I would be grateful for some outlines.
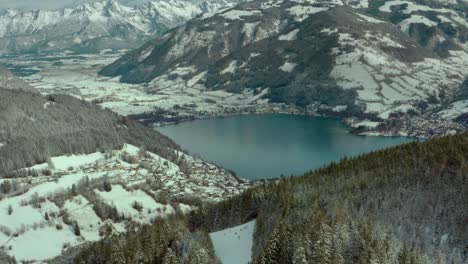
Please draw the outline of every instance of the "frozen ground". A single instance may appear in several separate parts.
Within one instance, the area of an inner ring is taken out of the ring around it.
[[[253,241],[253,237],[255,225],[255,220],[245,224],[237,226],[227,229],[216,232],[210,234],[214,247],[215,253],[221,260],[223,264],[247,264],[251,261]]]

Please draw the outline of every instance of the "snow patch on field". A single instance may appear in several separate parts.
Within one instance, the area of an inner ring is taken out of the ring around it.
[[[403,13],[408,14],[410,14],[417,11],[434,11],[440,13],[451,13],[454,11],[447,9],[441,8],[435,9],[428,6],[416,4],[417,3],[407,1],[393,0],[394,1],[389,1],[384,4],[383,6],[379,7],[379,10],[383,12],[391,12],[391,7],[396,6],[404,5],[404,4],[408,6],[403,10]]]
[[[81,166],[94,163],[104,158],[103,154],[99,152],[94,153],[81,155],[73,155],[53,157],[50,159],[50,163],[37,164],[29,168],[29,169],[37,171],[48,169],[53,169],[57,170],[64,171],[74,168],[77,168]]]
[[[222,16],[228,19],[233,20],[241,20],[243,16],[244,17],[247,17],[261,14],[261,11],[257,10],[252,10],[248,11],[244,10],[237,10],[233,9],[235,10],[230,10],[226,12],[222,13]]]
[[[224,7],[226,8],[221,8],[212,12],[207,12],[203,13],[198,17],[201,19],[207,19],[212,17],[216,15],[218,15],[230,9],[232,7]]]
[[[43,217],[40,212],[36,209],[29,205],[25,206],[21,206],[19,198],[12,200],[2,200],[0,203],[0,226],[3,226],[7,228],[12,232],[18,232],[22,227],[34,224],[35,223],[43,221]],[[8,209],[10,205],[12,207],[13,211],[11,215],[8,214]]]
[[[297,35],[299,31],[299,29],[295,29],[289,32],[290,33],[284,34],[279,36],[279,40],[290,41],[295,40],[297,37]]]
[[[280,0],[279,1],[277,0],[268,0],[270,1],[265,1],[261,3],[261,7],[262,9],[266,9],[274,7],[280,7],[281,5],[284,1]]]
[[[11,249],[8,253],[16,257],[16,261],[32,261],[30,260],[42,261],[59,255],[62,251],[63,245],[67,243],[74,244],[78,244],[77,237],[73,233],[71,229],[66,227],[66,230],[58,230],[54,227],[46,227],[41,229],[27,231],[19,237],[15,238],[15,242]]]
[[[279,67],[279,69],[285,72],[292,72],[297,65],[296,63],[288,62],[286,61],[283,65]]]
[[[418,24],[416,23],[424,24],[430,27],[435,26],[437,26],[437,23],[423,16],[419,15],[412,15],[411,17],[406,19],[399,23],[399,25],[402,31],[408,33],[410,28],[411,24]]]
[[[246,36],[248,40],[245,40],[245,42],[249,42],[247,41],[253,39],[253,36],[255,32],[256,27],[260,24],[260,22],[256,22],[254,23],[244,23],[243,29],[242,31]]]
[[[150,47],[142,51],[139,58],[138,59],[139,62],[142,62],[143,61],[150,56],[153,51],[153,47],[151,45]]]
[[[318,7],[310,6],[296,5],[286,10],[290,12],[290,14],[294,16],[297,22],[301,22],[306,19],[311,15],[320,12],[325,11],[329,9],[328,7]]]
[[[384,23],[384,21],[368,16],[367,15],[361,14],[358,13],[359,17],[360,17],[366,21],[372,23]]]
[[[362,126],[370,128],[374,128],[378,126],[380,123],[381,122],[369,121],[363,121],[361,122],[360,122],[353,124],[354,127],[358,127]]]
[[[139,190],[128,191],[120,185],[112,185],[112,190],[109,192],[95,190],[96,192],[101,199],[108,204],[116,207],[118,212],[126,217],[130,217],[135,220],[148,224],[156,217],[164,217],[175,212],[172,206],[159,204],[151,197],[143,191]],[[135,203],[139,204],[142,208],[140,211],[134,208]]]
[[[255,220],[245,224],[237,226],[227,229],[212,233],[209,234],[213,242],[215,253],[221,260],[223,264],[248,264],[251,260],[252,255],[253,237],[254,229],[256,221]]]
[[[93,209],[93,206],[87,199],[80,195],[79,195],[69,200],[67,200],[64,205],[65,210],[70,214],[71,218],[77,221],[78,225],[80,228],[81,236],[83,236],[86,241],[96,241],[100,239],[99,232],[100,223],[103,221],[98,217]]]
[[[327,28],[322,29],[320,32],[323,33],[330,35],[334,33],[337,33],[338,31],[338,29],[334,28],[336,29]]]
[[[237,67],[236,68],[237,62],[238,61],[234,60],[232,61],[231,61],[227,67],[220,72],[222,74],[230,73],[234,73],[236,71]]]
[[[51,159],[54,169],[59,170],[66,170],[70,168],[75,168],[79,167],[83,165],[90,164],[94,163],[102,159],[104,159],[104,155],[99,152],[83,155],[77,155],[63,156],[55,157]]]
[[[439,116],[440,115],[444,118],[449,119],[453,119],[459,116],[459,115],[468,113],[468,100],[461,100],[463,101],[458,101],[453,103],[449,108],[449,109],[439,112]]]

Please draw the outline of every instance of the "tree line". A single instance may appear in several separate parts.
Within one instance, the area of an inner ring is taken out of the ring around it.
[[[415,142],[367,154],[354,158],[343,158],[341,162],[331,164],[321,169],[307,173],[301,177],[294,177],[264,184],[218,204],[205,205],[189,217],[192,230],[203,229],[211,232],[246,222],[255,218],[257,223],[254,238],[253,263],[466,263],[468,259],[466,244],[468,240],[468,227],[466,223],[468,207],[468,134],[461,134],[423,142]]]
[[[175,216],[168,219],[163,219],[157,220],[154,224],[143,226],[140,230],[106,238],[87,247],[78,254],[74,259],[73,263],[80,264],[85,264],[89,263],[98,264],[115,264],[138,263],[171,264],[195,263],[200,264],[220,264],[219,260],[215,257],[212,243],[207,233],[199,231],[193,232],[189,231],[188,224],[184,218],[180,216]]]
[[[125,117],[120,116],[108,110],[103,109],[96,105],[65,95],[53,95],[43,96],[23,91],[0,89],[0,141],[3,145],[0,149],[0,177],[15,176],[14,172],[18,169],[46,162],[50,157],[71,154],[85,154],[94,152],[121,148],[125,142],[146,149],[172,161],[176,161],[178,157],[172,149],[180,149],[173,141],[159,133]]]

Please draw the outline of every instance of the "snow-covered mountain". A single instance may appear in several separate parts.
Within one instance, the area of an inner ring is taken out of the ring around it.
[[[159,35],[169,29],[182,24],[194,16],[206,11],[211,11],[228,3],[223,0],[214,2],[217,4],[193,3],[181,0],[162,0],[154,1],[141,5],[129,7],[121,4],[117,1],[112,0],[88,2],[77,7],[51,11],[45,10],[23,11],[8,9],[0,16],[0,53],[53,51],[70,50],[84,52],[95,52],[104,49],[121,49],[136,48],[155,35]]]
[[[327,105],[330,109],[348,114],[364,113],[372,118],[384,120],[395,114],[408,113],[423,114],[429,106],[436,108],[451,100],[466,77],[468,65],[468,25],[463,2],[399,1],[326,1],[314,0],[306,1],[259,0],[240,4],[236,7],[202,15],[131,52],[102,70],[101,74],[109,76],[121,76],[121,81],[132,83],[148,82],[153,91],[173,85],[234,92],[268,90],[267,98],[274,102],[284,102],[305,106],[317,103]]]

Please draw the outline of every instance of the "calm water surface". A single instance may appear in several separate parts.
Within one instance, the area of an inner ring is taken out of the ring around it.
[[[247,115],[205,120],[199,120],[157,128],[161,132],[170,137],[192,154],[197,154],[206,160],[210,161],[236,172],[239,177],[250,179],[262,179],[301,174],[312,169],[316,169],[333,161],[338,161],[345,156],[351,156],[383,148],[400,144],[414,140],[413,138],[395,137],[356,136],[349,133],[347,128],[339,120],[330,118],[300,116],[276,114],[266,115]]]

